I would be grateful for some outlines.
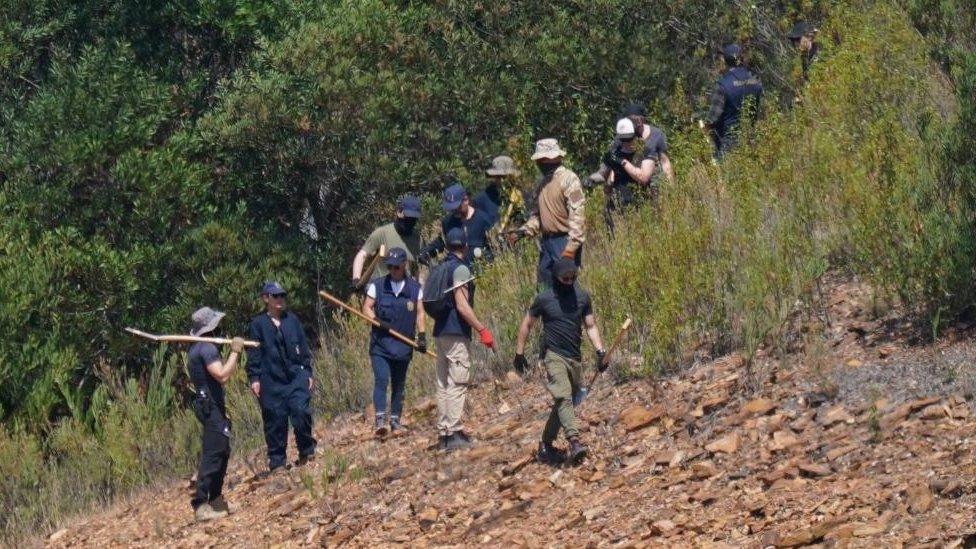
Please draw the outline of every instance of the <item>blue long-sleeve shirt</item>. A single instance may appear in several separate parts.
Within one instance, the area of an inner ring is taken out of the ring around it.
[[[263,374],[282,382],[288,382],[292,379],[291,366],[305,367],[311,372],[311,355],[302,325],[295,314],[285,311],[280,320],[280,327],[276,327],[268,314],[260,314],[252,319],[249,329],[249,339],[260,342],[260,347],[248,349],[247,375],[251,382],[259,381]]]

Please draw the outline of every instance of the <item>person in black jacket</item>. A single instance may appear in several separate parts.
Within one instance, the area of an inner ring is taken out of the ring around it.
[[[249,330],[249,339],[260,342],[260,347],[248,351],[247,373],[252,391],[260,402],[266,442],[268,448],[269,468],[272,472],[285,466],[288,424],[290,419],[293,428],[299,454],[298,465],[303,465],[315,456],[316,442],[312,435],[312,419],[310,398],[314,383],[309,347],[301,324],[296,315],[286,310],[286,292],[278,282],[268,282],[263,285],[261,297],[266,306],[266,311],[252,319]]]

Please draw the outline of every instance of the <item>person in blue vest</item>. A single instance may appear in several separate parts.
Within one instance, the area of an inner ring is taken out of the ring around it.
[[[252,318],[249,329],[249,339],[260,342],[260,347],[249,349],[246,369],[252,392],[260,401],[270,469],[273,473],[285,467],[289,420],[293,428],[299,455],[297,465],[303,465],[315,457],[316,441],[312,435],[311,393],[314,383],[310,352],[302,325],[296,315],[286,309],[287,291],[277,282],[266,282],[262,287],[261,296],[266,308],[265,312]]]
[[[379,438],[388,434],[387,423],[386,389],[391,386],[391,398],[389,416],[389,430],[396,432],[402,428],[401,420],[407,371],[415,349],[389,333],[393,330],[409,338],[416,336],[417,349],[424,354],[427,350],[421,283],[407,275],[407,251],[397,247],[389,249],[385,262],[389,272],[386,276],[374,278],[368,285],[362,311],[366,316],[379,322],[380,326],[371,329],[369,354],[374,376],[373,401],[375,409],[375,433]]]
[[[716,159],[720,159],[737,144],[742,117],[756,118],[764,88],[758,77],[741,65],[742,49],[738,44],[730,44],[723,48],[722,55],[728,71],[718,82],[716,88],[711,97],[709,111],[704,121],[716,146]]]

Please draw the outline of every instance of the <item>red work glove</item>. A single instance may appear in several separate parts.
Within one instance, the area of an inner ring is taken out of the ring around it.
[[[481,343],[490,349],[494,349],[494,341],[493,336],[490,330],[486,327],[479,331]]]
[[[572,251],[568,249],[564,249],[564,250],[561,255],[566,258],[573,259],[575,258],[576,252]]]

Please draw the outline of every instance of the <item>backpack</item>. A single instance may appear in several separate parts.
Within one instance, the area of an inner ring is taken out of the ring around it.
[[[426,312],[435,318],[441,317],[449,312],[453,306],[453,292],[449,291],[453,288],[453,274],[460,262],[455,259],[450,259],[439,264],[431,270],[428,277],[423,286],[423,305]]]

